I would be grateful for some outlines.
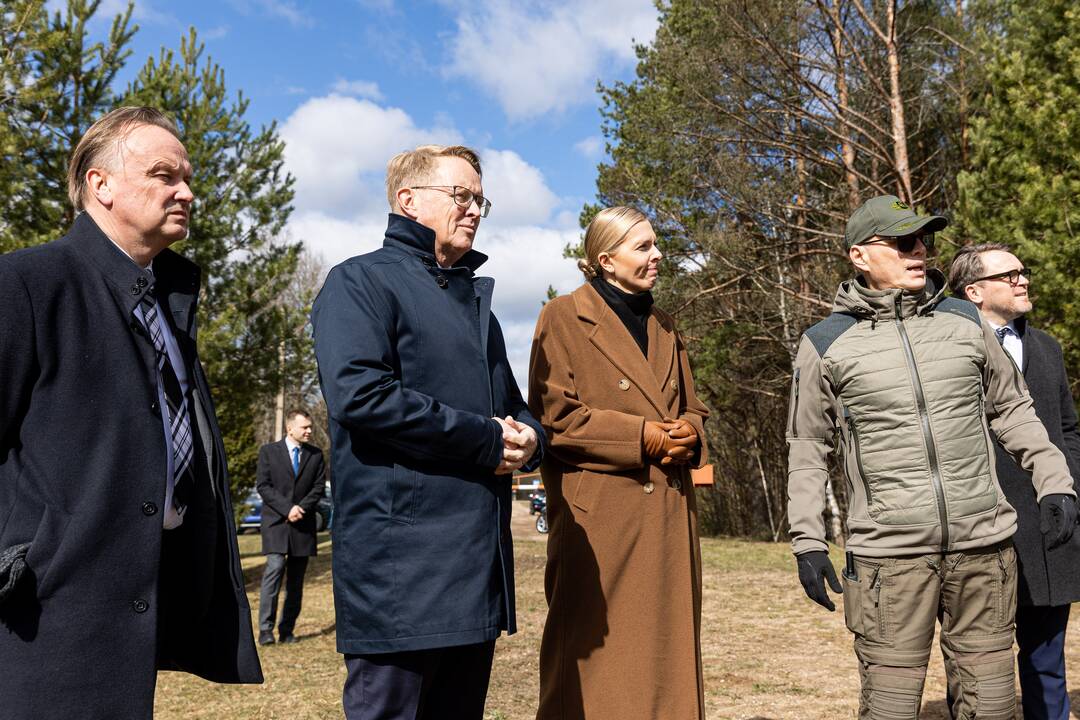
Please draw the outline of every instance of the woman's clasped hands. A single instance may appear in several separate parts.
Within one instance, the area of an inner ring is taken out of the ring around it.
[[[662,422],[652,421],[645,421],[643,431],[643,446],[647,457],[658,459],[661,465],[689,463],[693,458],[700,439],[692,424],[682,418],[676,419],[664,418]]]

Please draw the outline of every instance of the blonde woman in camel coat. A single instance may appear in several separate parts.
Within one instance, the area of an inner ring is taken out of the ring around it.
[[[701,570],[694,491],[688,470],[706,463],[703,426],[708,411],[696,398],[686,353],[671,316],[652,305],[650,290],[655,283],[660,255],[652,228],[641,212],[628,208],[610,208],[599,213],[585,234],[586,258],[579,263],[588,281],[569,295],[548,302],[538,320],[531,357],[529,387],[530,409],[546,431],[550,443],[541,468],[547,493],[550,530],[545,586],[549,609],[541,647],[539,720],[696,720],[704,717],[700,644]]]

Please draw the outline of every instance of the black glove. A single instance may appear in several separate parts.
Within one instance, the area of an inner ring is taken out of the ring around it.
[[[832,590],[836,593],[842,593],[842,588],[826,551],[811,551],[796,555],[799,579],[808,597],[831,612],[835,610],[835,606],[827,592],[822,578],[827,579]]]
[[[1043,535],[1047,550],[1055,548],[1068,542],[1072,535],[1077,522],[1078,514],[1076,500],[1073,496],[1065,494],[1051,494],[1044,497],[1040,502],[1040,530]]]

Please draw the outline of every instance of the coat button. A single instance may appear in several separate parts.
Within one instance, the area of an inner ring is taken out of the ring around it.
[[[153,401],[150,406],[151,412],[155,414],[160,416],[160,407],[158,401]]]
[[[147,286],[148,282],[145,277],[139,276],[136,281],[136,285],[141,288]]]
[[[147,516],[151,516],[157,513],[158,507],[152,502],[146,502],[142,504],[142,510],[143,514]]]
[[[652,494],[655,488],[653,481],[646,481],[643,486],[643,490],[645,494]]]
[[[146,612],[149,608],[149,604],[144,600],[140,599],[135,599],[131,604],[133,610],[137,613],[142,613]]]
[[[620,390],[626,391],[630,389],[630,384],[628,380],[623,378],[618,381],[618,386]]]
[[[671,390],[678,391],[679,387],[678,381],[676,379],[672,379],[670,383]]]
[[[445,276],[439,275],[436,278],[436,283],[440,288],[445,289],[448,287],[448,281]]]
[[[141,290],[141,288],[137,285],[132,285],[130,289],[130,291],[133,296],[135,295],[139,295]]]
[[[681,491],[682,485],[681,481],[677,478],[672,481],[671,485],[673,489],[677,491]]]

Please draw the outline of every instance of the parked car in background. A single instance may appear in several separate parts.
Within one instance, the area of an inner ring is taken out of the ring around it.
[[[256,490],[252,490],[243,502],[240,520],[237,526],[238,535],[250,531],[258,532],[260,528],[263,500]],[[327,481],[325,494],[316,507],[316,527],[318,531],[330,529],[333,512],[332,501],[330,495],[330,485]]]

